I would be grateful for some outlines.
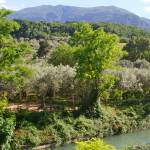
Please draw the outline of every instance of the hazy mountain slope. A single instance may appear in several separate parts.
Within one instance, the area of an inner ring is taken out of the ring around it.
[[[33,21],[45,20],[46,21],[58,21],[62,22],[71,21],[80,21],[84,20],[88,22],[106,22],[119,23],[127,25],[131,25],[139,27],[144,29],[150,31],[150,20],[145,18],[140,17],[126,10],[113,6],[104,6],[88,8],[75,7],[71,6],[66,6],[60,5],[56,6],[46,5],[42,5],[42,6],[27,8],[17,11],[13,14],[9,16],[9,19],[27,19]]]

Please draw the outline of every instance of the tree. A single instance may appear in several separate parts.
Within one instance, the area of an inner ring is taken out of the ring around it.
[[[131,60],[132,61],[137,61],[135,60],[146,58],[144,59],[150,60],[150,40],[149,38],[141,37],[134,37],[130,39],[128,43],[127,43],[123,49],[127,51],[129,53],[127,57],[124,58]]]
[[[74,57],[77,62],[76,71],[77,73],[76,78],[80,79],[82,84],[84,82],[88,83],[86,84],[85,84],[83,88],[90,87],[85,98],[84,109],[85,109],[90,106],[90,107],[96,102],[97,102],[98,97],[100,97],[104,95],[108,98],[109,94],[106,94],[107,90],[113,86],[114,84],[115,77],[112,75],[106,75],[108,76],[103,75],[104,70],[109,69],[117,69],[117,65],[116,67],[115,64],[125,53],[118,48],[117,45],[119,41],[117,36],[113,34],[107,33],[104,32],[102,28],[98,28],[98,29],[93,31],[91,27],[88,23],[84,22],[80,23],[82,24],[76,24],[76,30],[73,37],[72,42],[73,40],[73,46],[75,46],[76,50],[74,54],[75,55]]]
[[[57,66],[61,64],[64,65],[69,65],[71,67],[75,66],[74,53],[75,49],[72,47],[66,44],[63,44],[59,45],[57,49],[53,51],[51,55],[49,60],[48,61],[55,66]]]
[[[32,74],[32,71],[22,64],[25,64],[25,60],[23,58],[25,55],[31,53],[31,51],[28,43],[23,42],[18,44],[15,44],[10,34],[10,32],[15,31],[13,30],[19,29],[19,25],[14,21],[7,20],[7,16],[12,13],[10,10],[2,9],[0,11],[0,92],[8,91],[7,90],[7,85],[10,84],[15,87],[20,88],[22,84],[28,76]]]
[[[40,99],[42,103],[42,105],[44,104],[47,97],[48,97],[49,100],[52,99],[55,101],[56,97],[56,95],[72,95],[72,91],[71,87],[73,84],[73,80],[71,79],[75,76],[75,72],[74,69],[68,66],[58,65],[60,66],[46,65],[41,63],[39,64],[34,64],[31,66],[30,66],[35,72],[35,73],[34,77],[30,78],[26,83],[24,87],[24,89],[30,93],[33,93],[40,97]]]
[[[32,71],[23,65],[21,64],[24,63],[23,57],[26,54],[30,53],[31,51],[28,44],[23,42],[24,43],[15,44],[12,39],[10,33],[11,32],[19,28],[19,25],[14,21],[7,20],[8,15],[12,13],[10,10],[2,9],[0,11],[0,102],[0,110],[4,106],[7,100],[6,93],[7,91],[9,95],[9,90],[7,89],[7,85],[11,83],[12,87],[16,87],[20,89],[20,88],[22,84],[25,80],[31,73],[31,72]],[[13,117],[8,118],[2,116],[4,115],[0,114],[0,134],[1,132],[0,141],[0,149],[5,150],[18,149],[20,148],[14,148],[12,144],[13,142],[13,138],[14,134],[13,132],[15,128],[15,118]]]
[[[48,42],[49,41],[43,40],[45,41],[41,41],[39,42],[40,46],[37,52],[37,56],[40,57],[45,57],[45,59],[48,52],[49,52],[51,47],[50,46]]]

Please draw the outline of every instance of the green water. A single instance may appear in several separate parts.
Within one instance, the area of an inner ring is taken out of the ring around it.
[[[121,149],[121,147],[133,145],[146,144],[150,144],[150,129],[148,130],[140,131],[132,133],[124,134],[110,137],[102,139],[107,143],[107,144],[115,146],[117,149],[117,150]],[[51,149],[52,150],[75,150],[74,146],[76,145],[74,144],[69,144],[71,145],[63,146]]]

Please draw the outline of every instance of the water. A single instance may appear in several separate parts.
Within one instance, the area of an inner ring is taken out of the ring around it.
[[[105,143],[116,147],[117,149],[118,150],[122,147],[126,146],[135,145],[146,144],[150,144],[150,128],[149,130],[145,130],[131,133],[119,135],[114,136],[105,138],[103,139]],[[56,148],[51,149],[53,148],[50,149],[52,150],[75,150],[74,146],[76,145],[74,144],[70,144],[70,145],[58,147]]]
[[[104,139],[105,143],[107,143],[107,144],[115,146],[118,149],[122,148],[121,147],[133,145],[148,144],[150,144],[150,130],[142,130],[144,131],[140,131],[126,134],[119,135],[110,137]]]

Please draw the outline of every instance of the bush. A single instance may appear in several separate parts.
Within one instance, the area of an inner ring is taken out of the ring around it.
[[[144,109],[146,115],[150,114],[150,103],[149,103],[145,105],[143,109]]]
[[[95,139],[97,138],[92,138],[92,139],[87,141],[81,142],[75,142],[77,143],[76,150],[116,150],[115,147],[109,145],[105,145],[105,143],[101,140],[99,138]]]
[[[130,146],[124,149],[125,150],[149,150],[150,148],[150,146],[146,145],[142,145],[138,146]]]
[[[41,137],[42,142],[47,143],[49,143],[55,140],[55,135],[56,137],[57,132],[53,127],[52,125],[47,125],[49,126],[45,126],[43,130],[42,130],[40,135]]]
[[[24,121],[18,123],[19,128],[17,128],[19,129],[14,131],[15,135],[15,139],[17,142],[18,140],[20,145],[36,146],[40,144],[41,143],[40,132],[32,123],[25,120],[22,120]]]
[[[15,118],[11,117],[13,118],[3,118],[3,116],[0,116],[0,149],[3,150],[12,150],[12,145],[14,146],[16,145],[13,145],[13,139],[15,127]]]

